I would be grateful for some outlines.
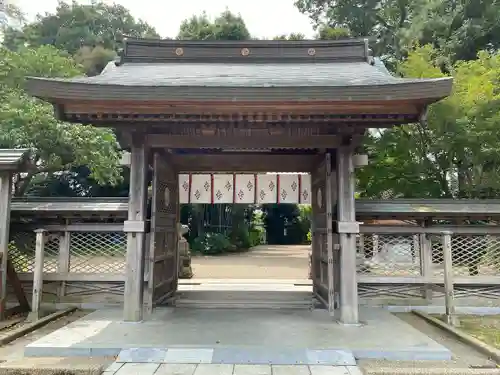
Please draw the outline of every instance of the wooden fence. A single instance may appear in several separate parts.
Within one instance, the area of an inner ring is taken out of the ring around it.
[[[372,207],[364,211],[360,210],[358,219],[378,217],[377,221],[365,220],[357,238],[358,268],[357,277],[361,304],[374,305],[418,306],[429,305],[444,306],[446,298],[450,301],[450,284],[453,288],[453,306],[500,306],[500,226],[495,225],[494,216],[500,217],[500,205],[497,213],[492,211],[494,205],[489,205],[487,216],[482,218],[482,224],[468,225],[443,225],[444,219],[451,222],[459,216],[464,217],[464,202],[456,202],[454,210],[428,210],[426,221],[422,220],[421,211],[416,211],[415,215],[399,210],[397,220],[388,220],[397,210],[390,212],[385,206],[378,211]],[[43,229],[43,266],[42,270],[43,290],[42,300],[46,303],[85,304],[105,305],[122,303],[124,283],[126,240],[123,230],[123,220],[126,215],[127,203],[95,201],[93,206],[88,203],[62,208],[61,203],[51,206],[46,203],[31,206],[27,203],[17,204],[13,201],[13,220],[10,239],[9,254],[27,293],[31,294],[34,277],[36,252],[36,229]],[[484,214],[484,208],[467,208],[466,212],[469,217],[477,219]],[[105,210],[99,211],[97,205]],[[92,213],[83,215],[83,211]]]

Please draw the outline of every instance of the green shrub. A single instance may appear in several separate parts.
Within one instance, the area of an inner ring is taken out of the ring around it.
[[[250,233],[247,225],[242,225],[237,227],[233,227],[233,228],[230,234],[230,240],[233,245],[236,248],[234,249],[239,251],[246,250],[252,247]]]
[[[231,242],[228,237],[223,234],[219,233],[212,233],[208,232],[194,239],[191,245],[192,252],[199,253],[205,255],[214,255],[226,253],[235,251],[235,246]]]
[[[253,227],[249,232],[250,247],[252,247],[260,245],[262,242],[262,238],[264,230],[263,228],[257,227]]]
[[[311,244],[312,242],[312,234],[310,228],[309,230],[306,237],[307,244]]]

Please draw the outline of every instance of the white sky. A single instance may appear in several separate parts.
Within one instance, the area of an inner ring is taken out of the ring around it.
[[[129,9],[134,17],[142,19],[155,27],[162,37],[176,37],[181,21],[195,14],[199,14],[205,11],[210,17],[215,17],[227,8],[232,12],[241,14],[252,36],[260,38],[271,38],[275,36],[295,32],[304,33],[308,38],[314,35],[312,27],[307,16],[301,14],[294,6],[294,0],[175,0],[110,0],[106,2],[120,4]],[[30,20],[38,13],[53,12],[58,4],[57,0],[7,0],[19,6],[27,15]],[[90,0],[81,0],[80,3],[90,3]]]

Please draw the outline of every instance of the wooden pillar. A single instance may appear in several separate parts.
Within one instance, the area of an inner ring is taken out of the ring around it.
[[[433,276],[432,263],[432,243],[428,235],[430,234],[422,233],[419,235],[420,265],[420,271],[425,280],[429,279]],[[424,285],[422,289],[422,297],[429,302],[431,301],[433,296],[433,292],[432,283],[429,282]],[[428,227],[432,225],[432,220],[427,219],[420,225],[423,227]]]
[[[34,230],[36,234],[35,255],[35,260],[33,278],[33,285],[32,302],[31,311],[27,319],[29,321],[36,321],[42,317],[41,305],[43,293],[43,282],[44,260],[45,230],[41,229]]]
[[[134,143],[131,148],[130,159],[130,180],[129,201],[128,220],[124,222],[124,230],[127,234],[126,270],[125,279],[124,308],[124,321],[133,322],[141,322],[143,318],[144,284],[144,259],[147,212],[147,170],[148,164],[147,151],[143,137],[133,136]]]
[[[454,295],[453,269],[452,258],[452,241],[451,243],[452,233],[450,232],[442,232],[442,239],[444,267],[444,279],[445,301],[445,314],[447,323],[454,326],[459,326],[459,321],[456,314]]]
[[[326,176],[325,180],[326,206],[326,219],[327,239],[326,243],[327,249],[327,268],[328,306],[329,315],[333,317],[335,312],[335,295],[334,272],[333,233],[333,216],[332,212],[333,208],[333,199],[331,179],[331,154],[327,153],[325,156],[325,172]]]
[[[2,321],[5,317],[5,307],[7,296],[7,273],[8,251],[10,224],[10,204],[12,192],[12,176],[10,172],[0,172],[0,251],[1,261],[0,271],[1,279],[0,284],[0,318]]]
[[[59,241],[58,267],[58,272],[66,278],[70,271],[70,252],[71,236],[71,232],[65,231],[60,234]],[[65,296],[66,292],[66,282],[64,279],[59,286],[58,292],[59,302]],[[67,219],[65,225],[69,225],[69,221]]]
[[[338,210],[337,215],[337,232],[339,233],[340,253],[340,270],[341,274],[340,297],[340,322],[344,324],[359,324],[358,301],[358,291],[356,269],[356,236],[359,232],[359,225],[356,221],[355,216],[355,201],[354,196],[355,178],[353,160],[353,149],[349,146],[341,146],[337,151],[337,196],[338,202],[337,206]]]
[[[337,210],[336,206],[338,201],[337,194],[337,179],[335,165],[332,165],[334,160],[330,160],[331,168],[330,184],[329,189],[331,191],[332,199],[331,197],[332,205],[332,216],[331,220],[333,232],[332,238],[333,240],[333,263],[334,289],[334,303],[335,309],[338,309],[340,305],[340,288],[341,283],[340,264],[340,252],[339,237],[337,232],[334,227],[335,223],[337,220]]]

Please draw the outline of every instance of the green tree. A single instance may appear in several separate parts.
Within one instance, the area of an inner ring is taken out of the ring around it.
[[[184,20],[181,24],[177,38],[187,40],[247,40],[251,38],[248,30],[244,21],[240,15],[236,15],[227,10],[212,21],[205,12],[200,15],[195,15],[188,19]]]
[[[49,44],[68,52],[73,55],[83,46],[101,46],[106,49],[115,50],[121,47],[121,42],[124,36],[137,37],[158,37],[157,33],[153,27],[140,20],[136,20],[125,7],[116,4],[110,5],[103,2],[96,2],[90,5],[82,5],[73,0],[71,4],[61,1],[56,10],[55,14],[38,15],[37,20],[24,26],[21,30],[8,29],[5,36],[6,45],[11,48],[27,45],[33,47]]]
[[[500,17],[500,2],[492,0],[477,1],[473,0],[467,0],[459,2],[452,0],[434,0],[425,2],[414,14],[412,21],[402,33],[402,44],[410,46],[417,41],[420,45],[431,44],[441,53],[448,63],[460,60],[471,60],[476,58],[479,51],[483,50],[496,51],[500,46],[500,25],[498,21]]]
[[[369,135],[366,147],[371,159],[370,165],[361,169],[358,175],[360,190],[365,197],[451,197],[490,198],[496,196],[500,191],[500,135],[497,130],[500,123],[500,99],[499,95],[500,79],[500,54],[480,52],[476,60],[468,61],[458,61],[449,68],[454,78],[454,90],[449,98],[430,106],[427,118],[427,124],[414,124],[381,131],[374,131]],[[439,55],[431,46],[418,47],[398,68],[402,76],[420,78],[424,77],[433,78],[445,76],[440,70]]]
[[[326,26],[325,25],[321,25],[318,29],[318,34],[317,32],[316,38],[320,40],[336,40],[349,37],[351,36],[349,29],[340,27],[335,28]]]
[[[299,10],[310,17],[317,28],[326,27],[347,29],[351,37],[373,37],[371,44],[375,54],[384,58],[393,69],[399,60],[407,56],[416,43],[422,45],[430,44],[439,51],[443,58],[444,62],[453,63],[454,61],[475,59],[480,50],[496,51],[500,45],[500,2],[493,0],[467,0],[460,2],[452,0],[323,0],[296,0],[295,4]]]
[[[159,37],[154,28],[141,20],[136,20],[125,7],[116,4],[110,5],[103,2],[95,2],[90,5],[83,5],[74,1],[70,4],[60,1],[55,14],[38,15],[37,20],[31,23],[25,24],[21,29],[13,27],[7,27],[4,32],[4,45],[13,51],[26,46],[34,48],[45,45],[50,45],[76,56],[78,61],[82,63],[88,75],[98,74],[107,63],[116,57],[116,53],[122,46],[123,37]]]
[[[112,131],[88,126],[75,125],[57,121],[54,117],[52,106],[29,96],[24,90],[25,78],[29,76],[52,77],[69,77],[82,74],[82,70],[71,57],[51,46],[44,46],[34,49],[22,49],[16,53],[0,46],[0,120],[0,148],[28,148],[32,150],[33,155],[26,174],[15,176],[15,196],[21,196],[27,193],[35,182],[39,183],[46,179],[50,179],[77,166],[86,165],[90,171],[90,176],[100,183],[116,183],[120,176],[118,166],[119,154],[115,137]]]
[[[306,39],[304,34],[300,33],[291,33],[287,35],[286,34],[277,36],[272,39],[276,40],[302,40]]]
[[[317,28],[343,29],[345,33],[353,37],[373,37],[372,46],[376,55],[385,55],[397,60],[401,55],[399,39],[401,31],[410,25],[412,15],[419,6],[422,0],[389,0],[385,1],[379,0],[296,0],[295,4],[300,11],[309,16]]]

